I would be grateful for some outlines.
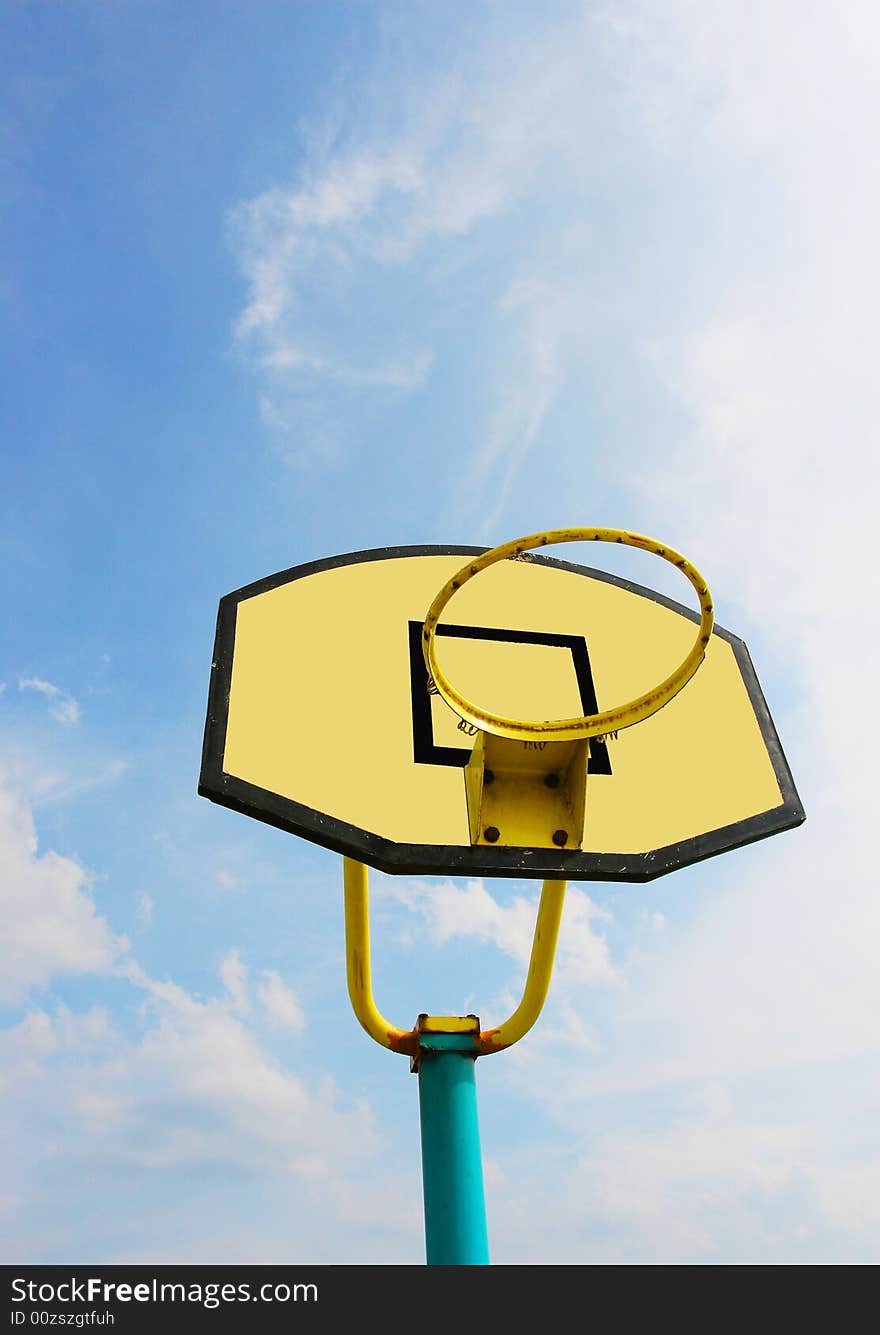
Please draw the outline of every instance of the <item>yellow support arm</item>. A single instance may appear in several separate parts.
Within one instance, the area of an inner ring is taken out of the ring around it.
[[[365,865],[345,856],[344,867],[345,927],[348,989],[355,1016],[368,1034],[384,1047],[412,1056],[418,1052],[418,1037],[414,1031],[404,1031],[391,1024],[378,1010],[373,999],[371,971],[369,916],[368,873]]]
[[[346,857],[344,861],[345,923],[348,991],[356,1018],[369,1035],[382,1046],[414,1057],[419,1052],[419,1028],[407,1031],[390,1024],[378,1010],[373,999],[370,954],[368,874],[364,864]],[[502,1050],[519,1040],[533,1026],[541,1011],[549,988],[566,888],[565,881],[545,881],[542,889],[528,973],[521,1002],[509,1019],[501,1025],[475,1035],[475,1044],[480,1055]]]

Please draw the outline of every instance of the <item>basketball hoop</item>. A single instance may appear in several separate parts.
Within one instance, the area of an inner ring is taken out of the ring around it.
[[[461,718],[481,730],[508,739],[526,742],[540,740],[559,742],[595,737],[620,730],[650,717],[671,700],[693,676],[703,661],[714,624],[713,606],[706,581],[689,560],[674,549],[645,535],[609,528],[567,528],[537,533],[502,544],[469,561],[442,587],[429,608],[422,632],[424,658],[432,681],[440,695]],[[494,714],[468,700],[449,681],[437,663],[435,635],[439,617],[454,595],[465,583],[490,566],[505,559],[519,559],[530,549],[577,541],[597,541],[634,546],[663,558],[682,572],[698,594],[701,618],[694,644],[683,662],[657,687],[621,706],[586,716],[554,720],[521,720]]]

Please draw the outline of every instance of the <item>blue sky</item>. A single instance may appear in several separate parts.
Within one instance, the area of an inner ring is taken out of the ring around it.
[[[353,1021],[345,994],[340,859],[195,796],[217,602],[222,594],[274,571],[339,552],[410,543],[491,543],[547,526],[606,523],[653,533],[687,552],[711,580],[721,622],[747,639],[809,817],[803,828],[644,886],[579,885],[569,892],[556,977],[541,1027],[512,1052],[477,1065],[491,1244],[497,1263],[876,1261],[880,1240],[874,869],[870,841],[876,726],[865,706],[878,644],[872,585],[878,398],[874,364],[877,219],[875,7],[709,4],[166,4],[6,5],[2,16],[2,413],[0,712],[1,1079],[6,1172],[0,1195],[2,1253],[15,1261],[421,1262],[423,1255],[416,1085],[404,1062],[372,1045]],[[539,886],[374,876],[374,979],[381,1009],[402,1024],[422,1010],[478,1010],[485,1022],[500,1020],[521,987]],[[642,554],[620,553],[607,566],[681,598],[682,590]]]

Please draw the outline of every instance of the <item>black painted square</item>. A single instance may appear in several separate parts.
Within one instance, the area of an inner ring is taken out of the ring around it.
[[[422,649],[423,622],[409,621],[409,643],[413,736],[413,757],[414,763],[465,767],[471,754],[471,748],[440,746],[435,743],[427,672]],[[578,687],[583,716],[599,713],[585,637],[449,624],[437,625],[436,634],[460,639],[489,640],[563,648],[570,653]],[[606,742],[591,739],[588,767],[588,773],[610,775],[612,771]]]

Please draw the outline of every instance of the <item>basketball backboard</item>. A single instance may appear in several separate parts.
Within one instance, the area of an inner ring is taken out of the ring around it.
[[[491,842],[469,817],[466,771],[479,738],[431,687],[422,652],[423,622],[438,589],[481,547],[397,547],[351,553],[281,572],[226,595],[220,603],[199,789],[201,795],[387,872],[583,880],[643,881],[800,824],[805,816],[745,644],[716,623],[700,670],[667,705],[616,738],[589,741],[583,833],[578,847],[557,847],[547,838]],[[435,634],[438,660],[467,696],[504,715],[548,719],[591,714],[651,689],[688,651],[699,616],[674,600],[608,573],[541,556],[497,563],[461,591]]]

